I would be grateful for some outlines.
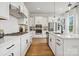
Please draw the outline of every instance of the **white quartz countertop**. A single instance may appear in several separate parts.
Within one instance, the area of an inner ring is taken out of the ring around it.
[[[5,36],[5,37],[0,39],[0,45],[11,42],[15,40],[15,39],[13,38],[17,36]]]
[[[1,38],[0,41],[0,45],[4,44],[15,41],[15,40],[19,38],[20,40],[20,37],[26,35],[28,35],[32,32],[27,33],[22,35],[12,35],[4,36],[4,38]]]
[[[59,37],[64,38],[79,38],[79,34],[56,34],[52,32],[49,33]]]

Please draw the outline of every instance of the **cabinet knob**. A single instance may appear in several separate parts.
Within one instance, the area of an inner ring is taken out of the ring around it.
[[[26,45],[28,42],[28,40],[26,40]]]
[[[14,56],[14,53],[11,53],[12,56]]]
[[[58,38],[57,41],[60,41]]]
[[[57,45],[60,46],[60,44],[56,42]]]
[[[49,40],[52,41],[52,39]]]

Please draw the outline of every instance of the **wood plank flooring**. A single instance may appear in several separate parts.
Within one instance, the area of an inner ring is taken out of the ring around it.
[[[48,46],[46,41],[45,40],[47,39],[33,39],[32,44],[31,46],[26,54],[26,56],[54,56],[54,55],[51,50]],[[46,43],[45,44],[45,42],[46,42]]]

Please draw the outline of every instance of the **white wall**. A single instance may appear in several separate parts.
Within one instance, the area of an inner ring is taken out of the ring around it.
[[[9,3],[7,2],[0,2],[0,17],[2,17],[6,19],[9,19]]]
[[[10,16],[9,20],[6,20],[0,21],[0,26],[1,24],[0,28],[3,29],[5,34],[10,33],[14,33],[19,31],[19,28],[17,19],[14,17]]]
[[[40,16],[35,16],[35,24],[42,24],[42,26],[48,26],[48,17]]]
[[[19,6],[23,7],[21,9],[21,11],[28,17],[23,19],[22,17],[22,19],[18,19],[10,15],[9,14],[9,3],[5,2],[7,3],[2,3],[1,1],[0,6],[0,16],[3,15],[1,16],[6,16],[7,18],[7,20],[0,20],[0,29],[3,29],[5,34],[10,33],[19,32],[19,28],[18,23],[26,24],[27,21],[28,29],[29,32],[29,24],[28,26],[29,22],[28,24],[29,20],[28,22],[29,18],[29,12],[27,8],[25,7],[23,2],[10,2],[10,3],[18,8]]]

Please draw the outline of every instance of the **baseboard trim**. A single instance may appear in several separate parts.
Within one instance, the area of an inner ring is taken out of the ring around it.
[[[49,48],[50,48],[51,51],[54,56],[56,55],[53,53],[52,49],[49,47],[49,45],[48,46]],[[48,44],[48,43],[47,43]]]
[[[32,44],[30,44],[30,46],[24,56],[27,56],[27,52],[28,52]]]

